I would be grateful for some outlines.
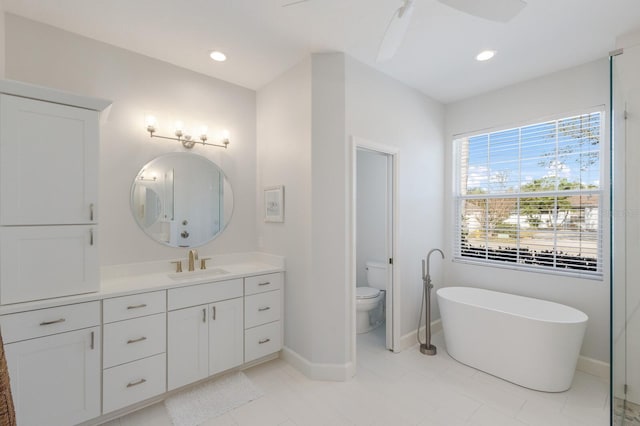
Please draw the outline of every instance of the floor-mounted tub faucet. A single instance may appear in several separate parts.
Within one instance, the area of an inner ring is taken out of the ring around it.
[[[435,355],[437,351],[436,346],[431,344],[431,331],[430,327],[431,319],[431,290],[433,287],[430,274],[430,258],[433,252],[439,252],[444,260],[445,256],[442,250],[436,248],[429,251],[426,260],[426,272],[425,269],[425,260],[422,260],[423,297],[423,298],[418,325],[418,341],[420,344],[420,352],[427,355]],[[425,321],[426,337],[425,343],[420,342],[419,333],[423,307],[425,307],[426,315]]]

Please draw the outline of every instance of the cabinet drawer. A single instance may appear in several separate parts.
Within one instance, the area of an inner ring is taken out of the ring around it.
[[[84,328],[100,325],[100,301],[90,302],[44,309],[5,315],[0,318],[0,322],[4,344],[9,343]]]
[[[166,291],[156,291],[158,292],[144,293],[107,299],[103,300],[103,315],[104,323],[107,323],[140,317],[148,315],[161,313],[166,311]]]
[[[245,295],[249,295],[278,289],[282,288],[283,280],[283,273],[273,273],[264,275],[249,277],[245,278],[244,287],[245,285]]]
[[[173,310],[224,300],[235,298],[243,296],[243,292],[242,279],[230,280],[191,286],[168,290],[168,310]]]
[[[273,291],[257,294],[245,297],[245,308],[244,312],[245,316],[245,328],[251,328],[260,325],[279,320],[280,318],[281,306],[281,294],[280,290]]]
[[[153,315],[104,325],[103,366],[107,368],[122,364],[157,354],[166,352],[166,313]]]
[[[134,404],[165,392],[166,388],[166,358],[164,353],[158,355],[108,369],[103,371],[103,414]]]
[[[252,328],[245,331],[245,362],[249,362],[280,350],[282,346],[281,333],[281,325],[280,321],[275,322]]]

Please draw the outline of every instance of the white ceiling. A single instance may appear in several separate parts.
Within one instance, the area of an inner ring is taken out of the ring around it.
[[[342,51],[360,60],[440,101],[447,103],[607,56],[613,48],[617,36],[640,28],[640,0],[530,0],[522,13],[507,24],[491,22],[464,14],[433,0],[416,0],[415,11],[404,42],[394,58],[387,63],[377,64],[375,60],[381,38],[393,12],[402,4],[401,0],[313,0],[286,8],[280,6],[283,0],[4,0],[5,11],[58,27],[240,85],[253,89],[260,88],[312,52]],[[473,57],[487,47],[499,52],[490,62],[478,63]],[[207,54],[214,49],[223,50],[229,57],[225,63],[214,63]]]

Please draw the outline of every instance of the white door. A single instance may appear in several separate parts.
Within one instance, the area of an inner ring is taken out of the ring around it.
[[[242,364],[244,359],[244,328],[243,297],[219,302],[210,305],[209,340],[209,376],[224,371]]]
[[[100,326],[5,345],[11,388],[17,415],[17,423],[22,426],[65,426],[77,424],[100,415],[100,376],[101,372],[100,357]]]
[[[167,339],[167,364],[168,390],[172,390],[207,377],[208,373],[208,325],[207,304],[194,307],[168,312]]]
[[[77,226],[46,226],[0,227],[0,303],[6,304],[99,291],[99,275],[97,239],[97,225],[79,225]]]
[[[96,223],[95,206],[98,190],[99,112],[7,95],[0,95],[0,193],[2,197],[0,204],[0,225],[75,224]]]

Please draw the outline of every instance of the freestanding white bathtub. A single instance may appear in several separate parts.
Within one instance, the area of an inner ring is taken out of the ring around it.
[[[588,319],[587,315],[576,309],[552,302],[482,289],[463,287],[449,287],[438,289],[437,294],[447,351],[455,359],[462,363],[522,386],[539,391],[560,392],[570,388],[573,378]]]

